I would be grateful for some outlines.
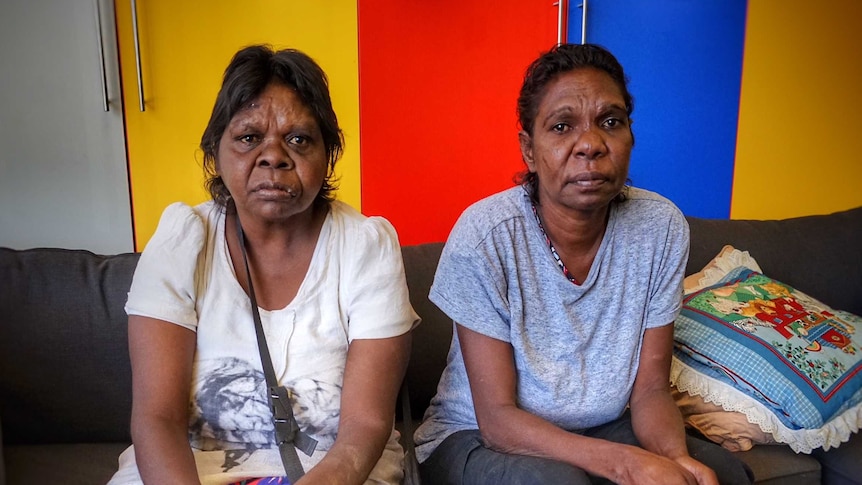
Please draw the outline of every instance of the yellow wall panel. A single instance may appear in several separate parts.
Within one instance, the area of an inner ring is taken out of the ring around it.
[[[294,0],[262,0],[250,1],[218,0],[200,1],[138,0],[137,8],[145,102],[145,112],[139,112],[137,80],[130,1],[116,2],[126,119],[127,139],[137,249],[141,250],[154,232],[163,208],[178,200],[194,205],[209,198],[202,187],[202,153],[198,148],[200,137],[206,125],[226,66],[235,52],[245,45],[260,43],[300,49],[315,59],[328,74],[334,107],[346,139],[345,153],[337,166],[340,183],[339,198],[360,209],[358,62],[356,1],[330,0],[325,2]]]
[[[800,0],[749,0],[741,95],[739,124],[731,214],[732,218],[779,218],[828,213],[862,205],[862,85],[862,2],[855,0],[831,0],[827,2],[812,2]]]

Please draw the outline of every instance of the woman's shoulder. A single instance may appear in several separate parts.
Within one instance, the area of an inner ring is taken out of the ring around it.
[[[159,226],[180,227],[211,223],[217,220],[223,214],[223,210],[216,204],[212,201],[207,201],[196,205],[192,206],[184,202],[175,202],[167,206],[163,211],[159,222]]]
[[[159,223],[159,230],[174,227],[181,227],[198,224],[202,223],[199,213],[191,206],[183,202],[174,202],[166,207],[162,212]]]
[[[502,226],[506,226],[524,219],[525,209],[530,199],[522,186],[515,186],[484,198],[472,204],[465,209],[457,220],[448,241],[458,240],[463,242],[468,241],[472,245],[484,240]]]
[[[628,241],[634,238],[659,242],[674,240],[677,247],[687,247],[688,243],[689,229],[688,223],[682,211],[670,200],[654,192],[642,189],[630,188],[626,200],[617,204],[612,213],[614,232],[622,237],[614,239],[620,241]]]
[[[330,215],[333,227],[337,234],[353,243],[364,242],[372,244],[384,240],[392,240],[397,241],[397,234],[394,227],[384,216],[368,216],[364,215],[354,208],[346,203],[336,200],[330,204]]]
[[[157,227],[146,248],[152,251],[157,247],[176,249],[187,248],[196,252],[202,248],[208,236],[215,228],[219,219],[223,214],[222,209],[211,200],[194,206],[181,202],[176,202],[166,207],[162,213]]]
[[[205,203],[193,207],[187,204],[178,202],[170,205],[164,209],[157,229],[146,245],[136,268],[126,307],[128,313],[151,316],[195,330],[197,323],[195,307],[201,286],[200,278],[208,264],[203,261],[211,257],[208,241],[211,231],[221,212],[214,203]]]
[[[485,197],[473,203],[466,208],[461,217],[477,217],[485,215],[489,215],[493,218],[506,218],[511,217],[513,213],[520,213],[520,208],[527,195],[523,187],[519,186],[515,186]]]
[[[642,188],[630,186],[625,191],[625,197],[626,201],[634,201],[640,204],[653,204],[664,207],[673,208],[677,208],[671,200],[656,192]]]
[[[665,218],[684,221],[684,216],[681,210],[669,199],[655,192],[640,188],[633,187],[629,187],[626,194],[626,198],[623,202],[619,204],[621,214],[640,219],[648,217],[647,221]]]

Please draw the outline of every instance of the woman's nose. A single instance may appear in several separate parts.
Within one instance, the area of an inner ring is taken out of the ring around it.
[[[284,143],[278,140],[267,140],[262,145],[257,161],[258,167],[280,169],[292,169],[294,164]]]
[[[600,130],[596,127],[591,126],[585,129],[578,137],[573,148],[573,152],[576,157],[588,159],[592,160],[598,158],[607,152],[607,146]]]

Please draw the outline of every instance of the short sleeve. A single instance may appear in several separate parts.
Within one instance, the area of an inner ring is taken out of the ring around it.
[[[506,280],[500,260],[500,251],[505,252],[511,248],[511,241],[487,241],[472,222],[469,209],[459,220],[449,237],[440,258],[429,297],[431,301],[458,324],[489,337],[507,342],[511,341],[511,319],[506,290],[503,286]]]
[[[680,313],[683,293],[683,283],[686,263],[688,259],[689,249],[689,228],[687,222],[681,212],[674,206],[667,223],[664,244],[657,267],[657,274],[651,289],[647,315],[646,328],[652,328],[659,327],[672,323]]]
[[[345,277],[342,282],[346,299],[348,319],[348,339],[373,339],[395,337],[409,331],[421,321],[410,303],[400,246],[395,229],[386,219],[379,217],[369,217],[356,227],[356,234],[346,234],[346,252]]]
[[[167,207],[163,213],[156,231],[142,253],[134,274],[125,309],[127,314],[143,316],[171,322],[193,330],[197,328],[196,299],[196,271],[198,267],[198,260],[203,251],[205,240],[204,222],[189,206],[181,203],[176,203]]]

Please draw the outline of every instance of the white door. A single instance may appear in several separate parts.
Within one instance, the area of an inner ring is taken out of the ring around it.
[[[90,250],[97,253],[110,254],[133,250],[133,237],[113,3],[109,0],[3,0],[0,12],[0,245],[20,249],[35,247],[57,247]]]

